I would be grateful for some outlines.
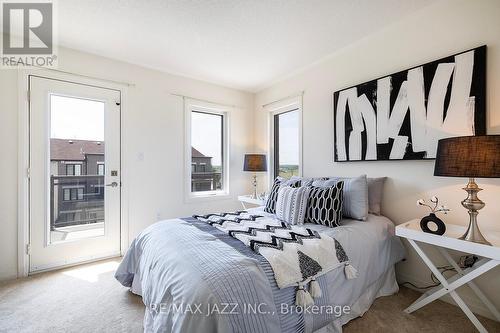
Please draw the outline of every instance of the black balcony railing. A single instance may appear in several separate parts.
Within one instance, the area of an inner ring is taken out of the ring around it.
[[[100,175],[82,175],[78,176],[50,176],[50,212],[51,230],[63,227],[97,223],[104,221],[104,176]]]
[[[222,172],[217,172],[212,171],[210,172],[192,172],[191,183],[191,188],[192,192],[205,191],[213,191],[222,189]]]

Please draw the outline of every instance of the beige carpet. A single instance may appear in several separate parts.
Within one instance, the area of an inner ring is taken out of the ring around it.
[[[0,284],[0,332],[142,332],[142,324],[144,307],[140,298],[130,293],[113,278],[113,274],[119,262],[119,258],[36,275],[25,279]],[[420,295],[416,292],[402,287],[397,295],[379,298],[364,316],[351,322],[344,327],[344,332],[475,332],[474,328],[462,312],[456,307],[440,301],[435,302],[411,315],[405,314],[401,311]],[[482,318],[479,318],[490,332],[500,332],[500,323]]]

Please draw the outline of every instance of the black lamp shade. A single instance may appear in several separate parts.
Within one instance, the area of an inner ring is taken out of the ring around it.
[[[245,154],[243,171],[260,172],[268,171],[267,170],[267,162],[266,155],[262,154]]]
[[[485,136],[468,136],[448,138],[439,140],[437,149],[434,176],[457,177],[480,178],[500,178],[500,135],[487,135]]]

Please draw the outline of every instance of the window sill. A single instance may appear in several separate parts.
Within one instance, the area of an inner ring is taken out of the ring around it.
[[[208,201],[223,200],[227,200],[232,199],[232,197],[229,193],[222,191],[220,192],[203,192],[195,193],[191,192],[187,194],[186,198],[186,202],[199,202]]]

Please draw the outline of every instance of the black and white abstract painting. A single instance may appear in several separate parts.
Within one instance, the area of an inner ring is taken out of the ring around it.
[[[485,105],[486,85],[486,46],[477,48],[345,89],[334,93],[335,161],[392,160],[406,160],[435,159],[438,139],[449,137],[469,135],[486,135],[486,109]]]

